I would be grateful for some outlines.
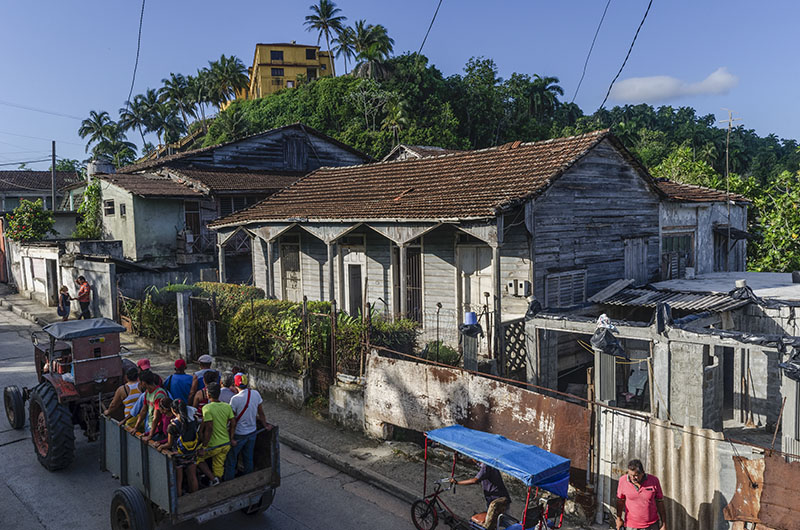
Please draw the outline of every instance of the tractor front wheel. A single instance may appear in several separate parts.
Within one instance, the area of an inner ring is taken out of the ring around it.
[[[71,413],[67,407],[59,402],[56,392],[52,385],[47,382],[42,382],[31,391],[30,397],[29,416],[32,439],[37,457],[41,465],[50,471],[55,471],[67,467],[74,459],[75,436]]]
[[[4,404],[6,413],[10,426],[14,429],[18,430],[23,428],[25,423],[24,408],[24,402],[22,394],[17,386],[9,386],[4,388]]]

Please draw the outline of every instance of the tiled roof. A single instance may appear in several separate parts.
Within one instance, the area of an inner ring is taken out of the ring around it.
[[[195,155],[211,151],[220,147],[244,141],[256,137],[272,133],[286,129],[297,128],[321,138],[359,156],[365,161],[372,160],[369,156],[340,141],[333,138],[313,128],[301,123],[295,123],[254,134],[249,136],[228,142],[173,154],[150,160],[146,160],[117,169],[117,173],[134,173],[146,170],[163,167],[177,167],[186,166],[191,163],[188,159]]]
[[[146,173],[133,175],[123,174],[99,174],[95,176],[113,184],[133,194],[148,198],[200,198],[204,196],[201,192],[197,191],[177,182],[169,177],[153,174]]]
[[[287,187],[295,182],[305,174],[301,172],[283,172],[265,171],[231,170],[226,169],[216,170],[208,169],[204,170],[198,169],[178,168],[169,171],[177,178],[183,177],[198,182],[212,191],[220,192],[229,191],[258,191],[273,192]]]
[[[4,170],[0,171],[0,191],[5,192],[46,191],[51,191],[51,171]],[[69,171],[56,171],[56,188],[59,190],[83,180],[77,173]]]
[[[592,148],[605,139],[609,139],[625,157],[631,157],[608,131],[597,131],[584,135],[532,143],[516,142],[497,147],[426,158],[384,162],[338,168],[322,168],[301,179],[290,187],[248,208],[216,221],[211,226],[233,225],[262,220],[309,219],[375,220],[380,219],[469,219],[494,217],[498,210],[541,192],[555,179]],[[636,161],[631,158],[632,163],[649,179]]]
[[[727,198],[725,191],[700,186],[685,184],[667,180],[657,179],[656,184],[667,196],[669,200],[689,202],[726,202]],[[729,196],[732,201],[744,203],[751,203],[752,201],[746,197],[738,194],[731,193]]]

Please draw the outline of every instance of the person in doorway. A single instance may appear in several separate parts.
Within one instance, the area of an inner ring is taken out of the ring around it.
[[[63,286],[60,288],[58,305],[57,314],[62,317],[62,321],[66,321],[69,319],[70,311],[70,301],[72,298],[69,293],[67,286]]]
[[[636,459],[629,461],[627,473],[619,478],[617,492],[617,503],[616,528],[630,530],[667,530],[666,515],[663,499],[663,493],[658,478],[645,472],[641,460]]]
[[[254,461],[253,461],[258,423],[265,426],[267,422],[262,407],[262,399],[258,391],[248,388],[248,376],[242,373],[237,373],[234,378],[234,383],[238,393],[231,399],[230,404],[234,414],[236,424],[234,436],[236,444],[229,453],[226,463],[225,480],[229,480],[235,478],[238,458],[241,453],[244,474],[251,473],[254,469]]]
[[[165,379],[162,387],[171,395],[173,399],[179,399],[188,404],[188,398],[193,379],[191,375],[185,373],[186,363],[185,359],[177,359],[174,364],[174,373]]]
[[[202,368],[193,374],[193,379],[189,394],[189,404],[194,402],[195,393],[205,388],[204,374],[208,372],[213,372],[212,368],[213,358],[211,355],[205,354],[198,358],[198,362]],[[216,381],[220,383],[219,375],[218,372]]]
[[[91,287],[84,276],[78,276],[75,282],[79,287],[77,299],[81,311],[79,319],[88,319],[92,318],[89,308],[91,299]]]
[[[226,458],[231,447],[235,447],[237,443],[234,437],[235,433],[236,420],[230,404],[219,402],[220,388],[219,383],[211,382],[205,387],[210,401],[202,409],[203,421],[201,429],[204,434],[202,439],[206,448],[202,461],[211,459],[211,469],[214,476],[211,484],[215,486],[224,475]]]
[[[501,475],[498,470],[483,463],[480,463],[479,471],[475,477],[460,481],[451,478],[450,482],[457,485],[470,485],[480,483],[483,489],[483,493],[487,504],[487,514],[483,526],[488,530],[495,530],[499,516],[507,510],[510,505],[510,496],[507,490]],[[476,465],[479,462],[473,460]]]

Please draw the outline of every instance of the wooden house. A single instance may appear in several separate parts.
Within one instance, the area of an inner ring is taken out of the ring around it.
[[[523,316],[532,294],[546,307],[569,307],[578,305],[619,278],[656,279],[659,275],[659,204],[666,196],[640,164],[608,130],[578,136],[531,143],[514,142],[494,148],[339,168],[322,168],[262,202],[212,223],[222,246],[239,232],[253,238],[254,283],[276,298],[337,300],[342,308],[355,314],[366,300],[378,310],[419,320],[427,331],[433,329],[438,318],[453,330],[468,310],[478,312],[485,329],[497,336],[502,322]]]

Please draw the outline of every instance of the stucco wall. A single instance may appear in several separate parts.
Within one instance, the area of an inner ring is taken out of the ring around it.
[[[123,256],[134,261],[138,259],[137,252],[137,237],[135,226],[137,218],[134,206],[134,199],[130,193],[112,184],[104,182],[101,187],[103,204],[108,200],[114,200],[114,215],[107,215],[103,212],[103,220],[104,236],[109,239],[122,241]],[[126,211],[125,218],[120,215],[120,205],[125,205]]]
[[[137,197],[134,202],[136,245],[136,261],[170,261],[174,262],[177,245],[177,234],[185,225],[183,201],[167,199],[145,199]]]

